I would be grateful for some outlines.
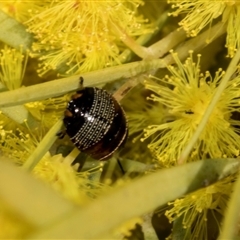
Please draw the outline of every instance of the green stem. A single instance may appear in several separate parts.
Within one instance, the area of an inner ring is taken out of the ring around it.
[[[156,24],[157,30],[153,33],[145,34],[141,36],[136,40],[134,45],[139,45],[143,46],[144,45],[151,39],[159,32],[161,31],[163,26],[166,21],[167,17],[168,19],[168,14],[169,13],[165,12],[161,14],[160,14],[157,20],[156,19]],[[132,53],[131,49],[127,49],[121,54],[120,54],[119,58],[120,62],[125,62],[129,60],[132,54]],[[131,47],[130,45],[129,47]]]
[[[51,147],[54,142],[55,142],[57,138],[57,134],[60,130],[62,126],[62,121],[60,118],[44,137],[35,150],[26,161],[23,166],[24,169],[32,170],[42,158]]]
[[[152,70],[165,67],[165,64],[159,59],[157,60],[147,60],[136,62],[126,64],[100,70],[60,79],[31,86],[18,89],[8,92],[4,92],[0,93],[0,107],[5,107],[23,104],[29,102],[40,100],[65,94],[69,92],[73,91],[79,88],[79,77],[81,76],[85,79],[84,86],[92,86],[100,84],[104,84],[122,78],[129,78],[135,76],[139,74],[148,72]]]
[[[205,47],[211,42],[213,41],[225,33],[226,31],[225,25],[221,22],[219,22],[210,29],[212,30],[207,30],[196,37],[192,38],[176,48],[176,49],[173,50],[178,53],[178,56],[180,60],[186,59],[187,58],[189,54],[189,50],[194,50],[192,51],[197,52],[199,51]],[[163,42],[164,49],[162,53],[161,51],[162,51],[161,45],[156,43],[153,45],[157,45],[153,50],[162,54],[166,52],[166,50],[168,50],[171,45],[171,41],[175,40],[169,37],[169,38],[168,40],[167,38],[165,43]],[[164,59],[168,64],[172,64],[174,63],[174,59],[172,58],[171,53],[164,58]],[[156,47],[159,46],[159,50],[158,51]],[[162,41],[166,40],[164,39],[165,40],[160,40]],[[169,44],[170,46],[167,45]]]
[[[114,32],[126,46],[130,48],[135,54],[143,59],[153,59],[152,54],[148,49],[149,48],[144,47],[139,44],[130,36],[126,33],[125,33],[123,29],[119,28],[121,27],[113,23],[111,23],[111,29],[115,31]]]
[[[152,53],[153,52],[155,58],[160,58],[174,47],[185,40],[187,37],[186,38],[186,33],[182,30],[178,30],[178,29],[172,32],[162,39],[150,46],[149,49]]]
[[[76,147],[65,157],[64,161],[69,163],[70,166],[77,157],[80,153],[80,152]]]
[[[239,61],[240,57],[240,49],[238,49],[227,70],[212,99],[212,100],[208,106],[204,115],[202,119],[192,137],[189,142],[189,143],[183,151],[178,161],[178,164],[183,164],[190,153],[193,147],[194,146],[205,127],[214,109],[214,108],[219,100],[229,80],[233,74],[236,70],[236,67]]]

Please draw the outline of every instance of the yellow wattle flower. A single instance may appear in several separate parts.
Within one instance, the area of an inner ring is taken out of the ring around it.
[[[98,182],[93,181],[90,179],[90,175],[95,173],[101,171],[101,165],[99,162],[99,166],[94,167],[84,172],[78,173],[72,165],[67,161],[67,157],[63,157],[60,153],[52,156],[48,151],[41,160],[36,166],[33,171],[35,177],[39,178],[46,182],[65,197],[74,202],[78,204],[84,204],[85,202],[90,200],[92,196],[96,197],[104,185]],[[15,163],[20,166],[22,166],[28,158],[34,151],[45,134],[44,130],[36,131],[29,129],[19,128],[16,132],[0,129],[0,144],[2,144],[1,152]],[[93,188],[89,188],[90,185]]]
[[[190,52],[190,56],[183,64],[179,60],[176,53],[172,53],[177,66],[167,66],[170,74],[161,79],[152,77],[144,83],[146,87],[154,92],[150,98],[152,100],[161,103],[167,108],[166,113],[166,118],[169,117],[170,121],[163,122],[157,125],[151,125],[145,129],[145,133],[142,140],[152,136],[150,144],[148,146],[158,160],[166,166],[175,165],[181,153],[188,143],[202,118],[208,105],[214,94],[224,73],[221,69],[212,77],[208,71],[204,74],[200,73],[200,56],[199,54],[197,63],[193,62],[192,52]],[[238,126],[240,125],[240,121],[234,119],[233,115],[240,111],[238,107],[239,103],[239,91],[235,90],[240,86],[240,77],[238,76],[230,80],[225,90],[217,104],[212,114],[189,157],[188,161],[193,161],[205,158],[232,157],[238,156],[240,147],[239,143],[240,139]]]
[[[181,14],[187,14],[178,24],[185,30],[188,35],[193,37],[197,35],[203,28],[209,25],[209,28],[211,28],[212,22],[216,19],[221,16],[221,21],[226,24],[227,32],[226,42],[226,46],[228,49],[228,56],[233,58],[233,56],[240,45],[240,29],[235,26],[239,26],[240,22],[240,6],[239,1],[217,0],[189,0],[185,1],[181,0],[169,0],[168,3],[172,4],[173,11],[168,15],[177,16]]]
[[[120,64],[119,55],[125,48],[121,42],[121,38],[127,35],[133,37],[142,35],[154,31],[142,16],[137,13],[139,5],[144,3],[140,0],[128,1],[130,0],[110,1],[79,1],[73,0],[67,1],[59,0],[53,1],[48,5],[44,6],[40,12],[25,23],[28,25],[28,30],[34,34],[37,40],[32,47],[33,51],[32,55],[40,58],[42,62],[40,74],[44,74],[50,69],[55,69],[61,66],[65,67],[65,74],[75,74],[94,70],[114,65]],[[122,29],[123,33],[119,37],[114,28]]]
[[[209,225],[208,221],[213,221],[210,226],[216,225],[219,232],[221,220],[224,216],[229,198],[232,192],[233,184],[236,180],[237,176],[235,175],[231,175],[220,181],[214,184],[190,194],[182,198],[169,203],[168,205],[171,206],[171,209],[166,211],[165,214],[171,223],[172,222],[178,219],[182,219],[182,228],[186,230],[186,236],[190,237],[190,239],[209,239],[208,234],[214,234],[214,231],[208,233],[207,225]]]
[[[62,96],[53,98],[49,98],[45,100],[34,102],[29,103],[25,104],[25,106],[28,110],[34,117],[36,119],[40,121],[42,125],[47,127],[48,128],[52,127],[56,122],[58,119],[63,117],[64,110],[66,109],[67,103],[70,100],[69,95],[66,95]]]
[[[0,2],[0,6],[1,10],[12,17],[18,21],[23,23],[24,22],[28,20],[32,15],[37,13],[43,4],[43,1],[36,0],[32,1],[18,0],[9,0],[7,1],[2,1]]]
[[[19,50],[18,50],[5,45],[0,54],[0,80],[9,90],[13,90],[21,87],[23,78],[25,73],[26,66],[28,59],[28,54],[24,55],[21,47]]]

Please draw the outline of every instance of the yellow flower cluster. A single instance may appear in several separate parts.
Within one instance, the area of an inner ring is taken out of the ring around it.
[[[0,2],[0,9],[27,26],[29,36],[35,36],[31,55],[41,61],[39,75],[43,75],[51,69],[62,75],[71,75],[122,64],[123,59],[120,55],[128,47],[124,46],[139,37],[153,32],[153,27],[140,13],[144,3],[149,5],[148,1],[138,0],[98,1],[72,0],[44,0],[26,1],[16,0]],[[179,54],[172,52],[163,59],[174,59],[175,65],[167,66],[168,75],[162,78],[151,76],[144,83],[147,90],[133,94],[124,104],[129,112],[128,116],[129,132],[136,140],[140,138],[144,143],[126,145],[125,152],[130,153],[123,162],[126,167],[126,175],[118,182],[126,183],[127,176],[131,176],[133,168],[137,175],[141,175],[141,171],[136,168],[138,164],[135,159],[139,160],[144,167],[138,169],[153,169],[152,155],[162,168],[168,168],[176,165],[179,158],[198,128],[209,105],[218,90],[224,76],[229,76],[220,68],[214,75],[208,71],[202,74],[200,66],[201,54],[195,55],[192,50],[185,62],[181,61],[183,49],[194,47],[194,43],[179,34],[179,41],[171,36],[177,36],[175,31],[151,46],[142,47],[138,38],[135,45],[149,52],[151,56],[160,51],[159,45],[165,49],[176,46]],[[53,147],[49,151],[43,148],[43,136],[56,139],[56,133],[49,137],[46,131],[58,121],[60,126],[63,113],[69,99],[68,95],[62,96],[56,91],[53,95],[57,97],[29,103],[22,106],[2,107],[0,117],[0,137],[1,153],[19,166],[23,166],[30,157],[34,158],[35,150],[42,147],[44,156],[40,154],[36,158],[41,159],[33,170],[33,175],[46,182],[74,204],[83,205],[91,199],[101,195],[104,185],[99,181],[102,164],[89,162],[84,165],[85,170],[78,174],[69,161],[76,157],[72,152],[65,158]],[[187,162],[210,158],[239,158],[240,150],[240,106],[240,77],[237,72],[229,80],[209,119],[190,153]],[[170,222],[181,221],[181,226],[186,232],[186,239],[209,239],[207,227],[212,218],[217,227],[223,215],[237,175],[232,175],[212,185],[169,203],[172,208],[165,212]],[[179,24],[186,32],[188,36],[194,37],[202,43],[196,49],[208,39],[197,38],[200,31],[219,22],[226,28],[227,36],[226,45],[228,49],[228,56],[233,57],[240,44],[240,5],[238,1],[210,0],[169,0],[173,10],[169,15],[175,16],[185,14],[184,18]],[[0,52],[0,91],[12,90],[22,87],[25,70],[31,68],[27,65],[28,55],[19,50],[4,46]],[[4,229],[0,231],[0,238],[21,237],[33,227],[8,211],[8,206],[0,205],[0,224]],[[7,112],[11,110],[14,115],[18,115],[17,107],[22,107],[34,119],[30,129],[27,123],[22,125]],[[114,167],[112,159],[106,172],[101,176],[106,188],[115,181],[115,175],[110,176]],[[141,219],[137,218],[125,223],[119,230],[127,235],[136,223],[141,223]],[[129,72],[135,74],[130,64],[123,71],[122,78]],[[152,1],[150,9],[158,8],[159,1]],[[141,62],[147,65],[154,61],[148,58]],[[152,22],[161,20],[156,12]],[[162,33],[171,31],[168,25],[163,28]],[[145,56],[135,51],[138,56],[145,58]],[[165,65],[156,60],[161,68]],[[151,102],[146,103],[146,94]],[[35,84],[29,80],[26,85]],[[55,144],[59,145],[62,140],[58,140]],[[141,12],[146,13],[148,8]],[[93,73],[94,78],[99,78]],[[144,132],[139,134],[144,127]]]
[[[47,127],[48,128],[52,127],[57,120],[63,116],[63,113],[66,108],[67,102],[70,100],[69,95],[66,95],[58,97],[52,98],[36,102],[33,102],[25,104],[25,106],[28,110],[34,117],[36,119],[40,121],[42,125]]]
[[[146,88],[151,90],[155,93],[149,99],[160,103],[167,107],[167,114],[171,120],[157,125],[151,125],[146,129],[142,141],[152,135],[151,143],[148,146],[160,162],[167,166],[175,165],[181,153],[188,143],[202,118],[208,105],[212,98],[219,84],[224,73],[220,68],[213,78],[208,71],[204,75],[200,71],[200,55],[198,55],[198,61],[194,64],[192,51],[189,57],[184,64],[180,62],[176,53],[172,53],[177,66],[167,66],[171,75],[167,76],[163,79],[152,77],[145,82]],[[234,115],[240,111],[238,106],[240,90],[238,90],[240,85],[240,77],[238,75],[229,81],[228,85],[217,104],[210,118],[192,151],[188,161],[193,161],[206,158],[231,157],[235,157],[239,155],[240,143],[239,129],[235,126],[240,126],[240,121],[234,119]]]
[[[7,1],[2,1],[0,2],[0,6],[1,10],[5,12],[12,17],[18,21],[23,23],[24,22],[28,20],[32,15],[37,14],[40,10],[44,3],[44,1],[34,0],[35,1],[16,0],[9,0]]]
[[[2,50],[1,49],[0,60],[0,80],[9,90],[13,90],[18,88],[21,87],[23,78],[25,73],[26,66],[28,59],[28,54],[23,55],[22,50],[23,49],[18,50],[7,46],[6,44]]]
[[[135,14],[139,6],[144,2],[140,0],[128,1],[130,0],[110,1],[79,1],[73,0],[67,1],[59,0],[57,1],[52,1],[51,4],[45,4],[40,12],[26,22],[30,32],[34,33],[37,40],[32,46],[33,52],[33,56],[38,56],[43,62],[41,70],[42,75],[50,69],[64,68],[64,74],[75,74],[110,66],[122,63],[118,58],[120,53],[124,48],[120,40],[127,35],[135,37],[152,31],[151,27],[143,17]],[[121,36],[112,30],[115,28],[123,30]]]
[[[233,187],[232,183],[236,181],[237,175],[232,175],[217,183],[208,187],[199,190],[182,198],[169,203],[172,208],[164,213],[168,218],[170,222],[172,222],[179,218],[182,219],[182,223],[183,227],[187,232],[184,234],[191,236],[191,239],[209,239],[209,234],[213,234],[214,231],[209,233],[207,227],[207,221],[212,221],[212,228],[214,225],[219,229],[219,223],[224,215],[231,192]]]
[[[90,173],[98,172],[101,171],[101,165],[97,166],[99,167],[92,168],[88,171],[81,173],[77,173],[75,169],[71,165],[71,163],[67,162],[64,157],[60,153],[52,156],[48,151],[38,165],[34,168],[33,172],[36,177],[41,179],[51,185],[54,189],[63,194],[67,198],[76,203],[82,204],[89,200],[91,196],[96,196],[99,191],[102,187],[100,183],[89,180]],[[21,129],[19,128],[14,132],[1,129],[0,136],[0,144],[2,145],[1,150],[4,155],[9,157],[13,161],[19,165],[22,166],[28,158],[38,145],[42,138],[45,134],[44,130],[40,131],[28,130],[22,127]]]
[[[177,16],[180,14],[187,14],[178,24],[186,31],[189,36],[195,36],[205,27],[209,25],[212,25],[214,20],[222,16],[222,21],[226,26],[227,31],[226,46],[228,49],[228,54],[231,58],[233,56],[240,45],[240,29],[235,26],[239,26],[240,22],[240,6],[239,1],[217,0],[189,0],[185,1],[181,0],[170,0],[167,2],[172,4],[173,12],[169,14],[173,16]]]

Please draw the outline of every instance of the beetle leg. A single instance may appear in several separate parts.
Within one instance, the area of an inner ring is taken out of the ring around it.
[[[63,130],[59,132],[55,135],[60,139],[63,139],[66,134],[66,130]]]
[[[119,159],[117,157],[117,162],[120,168],[123,175],[125,174],[125,172],[121,163]]]

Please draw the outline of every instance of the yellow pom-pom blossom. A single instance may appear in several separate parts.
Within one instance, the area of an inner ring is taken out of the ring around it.
[[[65,95],[59,97],[51,98],[44,100],[25,104],[25,106],[28,110],[34,117],[36,119],[40,121],[42,125],[47,127],[48,128],[52,127],[56,122],[59,118],[63,117],[64,110],[66,109],[67,103],[70,99],[69,95]]]
[[[102,170],[101,169],[101,165],[95,167],[85,172],[81,173],[77,173],[75,169],[71,165],[71,163],[68,163],[63,156],[59,154],[51,156],[49,152],[45,154],[45,155],[33,170],[33,173],[36,177],[41,179],[46,182],[65,197],[70,200],[78,204],[83,204],[90,200],[91,197],[96,197],[99,193],[103,186],[101,183],[92,181],[90,179],[90,175]],[[44,132],[40,133],[36,131],[35,132],[30,130],[22,129],[18,129],[15,133],[1,129],[0,134],[1,153],[6,156],[14,162],[21,166],[22,166],[38,145],[41,139]]]
[[[180,0],[170,0],[167,2],[172,4],[173,12],[169,15],[177,16],[182,13],[186,15],[182,21],[178,24],[186,31],[189,36],[195,36],[206,26],[210,24],[211,25],[214,20],[222,15],[222,22],[226,24],[227,32],[226,46],[228,49],[228,56],[232,57],[240,45],[240,28],[235,26],[240,26],[240,6],[239,1],[219,0],[190,0],[186,1]]]
[[[43,74],[50,69],[56,69],[61,65],[66,67],[65,74],[75,74],[110,66],[120,64],[118,57],[123,48],[120,38],[128,35],[133,37],[148,33],[153,31],[150,26],[144,18],[136,13],[139,6],[144,2],[140,0],[128,1],[130,0],[108,1],[93,1],[71,0],[67,1],[57,0],[44,7],[42,11],[27,22],[30,32],[34,33],[37,40],[32,47],[34,56],[38,56],[43,62],[43,66],[39,73]],[[115,27],[123,31],[123,36],[118,36],[114,31]]]
[[[2,50],[1,48],[0,57],[0,80],[9,90],[13,90],[21,87],[23,78],[25,73],[26,66],[28,58],[28,55],[24,56],[22,52],[22,49],[18,50],[15,49],[7,46],[6,44]]]
[[[165,107],[161,104],[159,104],[155,102],[154,103],[146,100],[146,95],[147,97],[150,93],[151,92],[145,89],[142,89],[143,86],[141,84],[141,89],[136,87],[134,92],[133,90],[130,95],[126,98],[122,100],[121,104],[122,104],[124,109],[127,114],[127,117],[129,125],[129,135],[134,135],[135,137],[134,142],[138,139],[139,139],[142,134],[144,128],[151,124],[158,123],[162,121],[165,117]],[[161,114],[157,115],[155,114],[157,110]]]
[[[33,0],[35,1],[17,0],[12,0],[14,1],[9,0],[7,1],[1,1],[0,4],[0,9],[15,19],[20,22],[24,22],[28,20],[32,14],[36,14],[40,8],[40,7],[43,3],[43,1]]]
[[[151,125],[145,129],[145,134],[143,140],[153,135],[151,142],[148,146],[158,160],[166,166],[175,165],[181,153],[188,143],[196,129],[202,118],[208,105],[212,98],[225,72],[220,69],[213,78],[208,71],[204,74],[200,73],[200,56],[199,54],[197,63],[193,62],[192,52],[183,65],[178,58],[177,53],[172,53],[177,66],[167,66],[171,75],[167,76],[163,79],[152,77],[145,82],[146,88],[152,90],[155,94],[151,95],[150,99],[161,103],[167,107],[168,111],[168,116],[171,120],[155,125]],[[240,92],[239,88],[240,84],[240,76],[237,76],[230,80],[220,99],[213,110],[212,114],[191,153],[188,161],[198,160],[203,158],[234,157],[239,156],[240,142],[239,128],[240,124],[240,120],[234,120],[232,114],[237,114],[240,110],[239,106],[240,102]]]
[[[6,156],[13,160],[13,162],[17,163],[18,165],[22,165],[29,155],[29,154],[33,152],[37,145],[39,140],[41,140],[36,136],[32,135],[21,126],[20,126],[14,130],[7,130],[1,127],[0,134],[1,153]]]
[[[89,201],[90,197],[96,197],[100,191],[101,185],[100,183],[89,180],[90,172],[81,173],[77,173],[69,163],[65,162],[65,158],[60,154],[51,156],[48,152],[34,169],[33,172],[37,178],[41,178],[44,181],[51,185],[54,189],[62,194],[66,198],[78,204],[83,205]],[[100,164],[98,168],[93,171],[100,171]]]
[[[185,239],[212,239],[208,234],[208,224],[217,226],[219,229],[221,220],[223,218],[227,205],[230,196],[232,191],[233,184],[236,180],[237,176],[235,175],[231,175],[213,185],[207,187],[199,190],[180,199],[178,199],[168,204],[173,207],[165,213],[171,223],[179,218],[183,219],[182,220],[182,228],[186,229],[186,236],[189,237]],[[207,220],[212,219],[209,221]]]

